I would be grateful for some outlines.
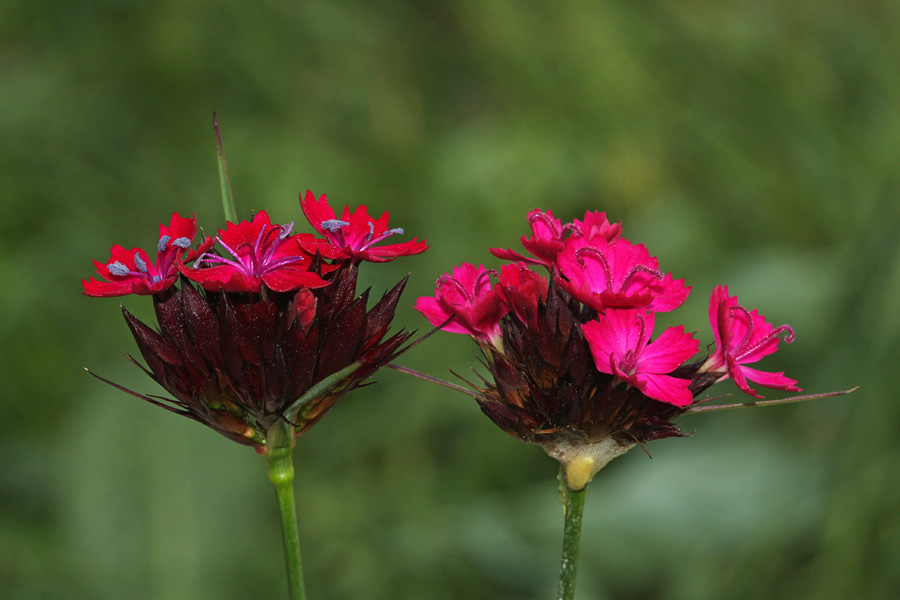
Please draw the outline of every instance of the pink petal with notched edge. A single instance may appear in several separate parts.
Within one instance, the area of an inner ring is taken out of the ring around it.
[[[694,398],[688,388],[691,384],[691,380],[678,378],[666,375],[638,373],[626,380],[648,397],[665,403],[680,407],[690,406]]]
[[[659,373],[667,373],[672,371],[683,364],[697,353],[699,349],[699,341],[694,339],[692,335],[685,332],[683,326],[669,327],[655,340],[647,345],[642,351],[639,363],[643,370]]]
[[[455,314],[435,298],[429,297],[421,297],[417,299],[414,309],[420,311],[432,325],[437,326],[441,325]],[[453,333],[476,335],[474,331],[457,320],[452,320],[442,327],[442,331]]]

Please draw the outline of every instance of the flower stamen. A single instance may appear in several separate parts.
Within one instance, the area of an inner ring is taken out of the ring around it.
[[[657,269],[653,269],[645,265],[635,265],[628,273],[621,283],[620,290],[626,289],[634,276],[638,273],[643,273],[649,275],[655,279],[659,280],[663,280],[666,275]]]
[[[147,263],[142,259],[138,253],[135,252],[134,259],[135,264],[141,273],[147,275],[148,271]]]
[[[600,263],[605,275],[607,289],[611,290],[613,286],[612,272],[607,257],[598,249],[591,246],[585,246],[575,250],[575,257],[578,263],[582,268],[586,268],[585,254]]]
[[[106,266],[110,273],[116,276],[125,277],[133,274],[131,270],[121,262],[117,261],[110,264]]]

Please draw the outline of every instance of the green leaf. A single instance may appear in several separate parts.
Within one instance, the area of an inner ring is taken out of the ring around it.
[[[223,210],[227,221],[234,223],[238,222],[234,200],[227,168],[224,146],[216,114],[214,111],[213,116],[213,121],[216,139],[218,171]]]
[[[302,396],[287,408],[283,415],[288,421],[293,422],[301,409],[312,400],[326,393],[343,379],[350,375],[362,365],[362,362],[357,362],[323,379],[313,386]]]

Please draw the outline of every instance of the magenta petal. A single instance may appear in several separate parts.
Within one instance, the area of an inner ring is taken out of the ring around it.
[[[797,381],[785,376],[783,372],[776,373],[761,371],[744,366],[740,366],[740,370],[745,378],[765,387],[790,391],[802,391],[802,389],[796,386]]]
[[[653,298],[648,308],[657,312],[669,312],[674,310],[681,306],[689,296],[691,291],[691,287],[686,285],[684,279],[675,280],[671,272],[660,281],[652,283],[648,286],[652,292]]]
[[[688,388],[692,381],[665,375],[657,374],[637,373],[633,378],[637,380],[633,385],[639,389],[647,396],[656,400],[684,408],[692,403],[693,397]]]
[[[190,279],[197,282],[204,288],[210,291],[245,292],[259,292],[261,282],[259,278],[245,275],[230,265],[218,265],[196,269],[182,268],[182,273]]]
[[[170,236],[173,240],[180,238],[187,238],[192,241],[196,233],[196,219],[194,215],[190,218],[181,217],[176,211],[172,216],[168,227],[160,224],[160,238],[166,235]]]
[[[681,365],[697,353],[699,349],[699,341],[693,338],[691,334],[685,333],[683,326],[669,327],[654,341],[647,345],[641,354],[639,363],[641,372],[645,370],[656,373],[668,373]]]
[[[714,338],[717,348],[722,346],[721,330],[723,310],[723,304],[727,301],[728,295],[727,286],[718,285],[713,290],[710,298],[708,314]]]
[[[608,220],[605,212],[593,211],[586,212],[583,222],[575,219],[573,222],[574,226],[582,233],[580,234],[589,240],[603,239],[609,242],[613,242],[621,236],[621,224],[611,224]]]
[[[614,369],[610,364],[610,357],[614,357],[620,354],[620,339],[615,329],[598,321],[591,321],[582,325],[584,335],[594,359],[597,369],[601,372],[614,374]]]
[[[728,372],[729,376],[733,379],[738,388],[745,393],[757,398],[764,398],[754,389],[750,388],[749,384],[744,374],[744,368],[737,364],[731,357],[727,357],[729,367]]]
[[[312,192],[307,190],[305,196],[301,196],[300,202],[302,210],[307,219],[320,235],[325,235],[325,230],[322,229],[322,222],[335,219],[335,213],[328,203],[327,198],[324,194],[317,200]]]
[[[420,299],[416,306],[434,324],[442,322],[451,315],[456,318],[445,329],[446,331],[470,334],[482,341],[495,340],[500,334],[500,321],[509,311],[509,307],[502,294],[502,288],[491,288],[491,275],[497,275],[495,271],[465,263],[452,269],[452,274],[444,274],[437,280],[434,298]],[[462,327],[465,331],[460,331],[457,327]]]
[[[129,282],[117,282],[99,281],[92,278],[86,280],[81,280],[85,295],[95,297],[113,297],[127,295],[133,293],[133,285]]]
[[[285,292],[297,290],[301,288],[318,288],[327,286],[330,283],[324,280],[316,274],[305,270],[286,268],[282,268],[270,271],[262,276],[263,282],[272,290],[278,292]]]
[[[439,326],[452,316],[452,313],[448,312],[439,301],[431,297],[421,297],[417,299],[414,309],[422,313],[431,324],[435,326]],[[446,332],[472,335],[476,333],[455,319],[445,325],[441,330]]]
[[[739,360],[743,364],[756,362],[777,351],[780,339],[777,335],[772,335],[775,329],[773,325],[767,322],[764,317],[754,310],[749,313],[749,322],[753,324],[749,339],[742,344],[740,348],[734,348],[735,351],[740,351]],[[748,317],[741,313],[737,313],[733,315],[733,321],[740,321],[742,326],[733,334],[736,338],[738,330],[742,334],[748,330]],[[730,345],[735,346],[743,338],[737,338],[737,342],[732,339]]]

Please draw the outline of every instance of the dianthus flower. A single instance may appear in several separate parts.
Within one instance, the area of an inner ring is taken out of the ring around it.
[[[499,320],[510,310],[500,288],[492,286],[490,278],[497,275],[495,271],[465,263],[452,269],[452,275],[446,273],[437,279],[435,297],[420,297],[415,306],[435,326],[445,323],[443,329],[448,332],[468,334],[480,342],[494,343],[499,340],[500,333]]]
[[[310,252],[320,251],[324,257],[332,259],[351,259],[356,261],[385,262],[391,261],[400,256],[414,255],[424,252],[428,247],[425,241],[419,241],[415,238],[408,242],[398,244],[376,245],[395,234],[403,234],[405,230],[398,228],[388,229],[388,212],[377,219],[370,217],[364,205],[357,208],[355,212],[351,213],[349,207],[344,208],[341,218],[337,218],[334,211],[328,203],[325,194],[317,200],[311,191],[307,191],[305,196],[301,198],[301,207],[305,215],[316,231],[326,239],[328,244],[322,247],[315,240],[307,239],[303,243]]]
[[[714,351],[701,366],[699,372],[720,373],[720,380],[733,378],[739,389],[752,396],[762,398],[754,389],[750,389],[747,379],[766,387],[790,391],[802,391],[796,385],[797,381],[785,376],[783,372],[777,373],[764,372],[744,366],[775,352],[778,348],[781,334],[785,334],[785,341],[790,344],[794,339],[793,329],[788,325],[782,325],[776,328],[755,310],[749,311],[739,305],[737,297],[729,297],[727,286],[717,286],[711,295],[709,307],[709,317],[716,346]]]
[[[505,431],[526,442],[538,444],[562,464],[568,489],[581,490],[607,462],[635,445],[657,439],[682,435],[671,420],[688,410],[711,385],[731,376],[742,390],[755,395],[746,385],[746,378],[777,389],[795,390],[794,381],[777,374],[761,373],[744,366],[776,350],[779,332],[792,331],[787,325],[774,330],[762,317],[738,306],[723,287],[714,289],[710,310],[716,349],[708,358],[692,362],[700,343],[680,326],[669,328],[652,340],[656,312],[673,311],[685,301],[692,288],[659,268],[659,262],[642,244],[634,244],[621,236],[621,226],[610,224],[604,213],[586,213],[584,220],[563,224],[547,210],[528,213],[533,236],[521,238],[532,259],[509,250],[491,249],[494,255],[514,262],[502,265],[496,286],[487,281],[493,269],[465,265],[439,278],[434,297],[419,298],[416,306],[433,325],[443,324],[444,331],[468,334],[480,344],[491,377],[472,392],[484,413]],[[530,268],[535,264],[547,268],[549,281]],[[451,279],[453,294],[447,294]]]
[[[320,276],[308,270],[315,256],[304,249],[300,240],[314,238],[309,234],[292,235],[293,223],[286,225],[272,225],[266,211],[259,211],[250,222],[244,221],[238,224],[228,223],[226,229],[220,230],[215,240],[226,250],[226,256],[206,252],[198,257],[192,269],[180,265],[180,272],[209,291],[246,292],[259,292],[263,283],[270,289],[277,292],[286,292],[304,288],[316,288],[328,285]]]
[[[668,312],[680,306],[689,296],[690,287],[684,285],[684,280],[675,280],[671,273],[666,274],[659,270],[657,258],[651,256],[645,246],[621,238],[611,243],[603,239],[591,240],[585,237],[569,238],[557,258],[561,284],[572,296],[600,313],[608,309],[644,308],[656,312]]]
[[[171,287],[177,279],[182,261],[190,261],[210,248],[215,241],[208,237],[198,249],[191,250],[196,231],[196,217],[188,219],[173,213],[169,226],[160,225],[160,236],[157,245],[157,261],[152,261],[144,250],[137,248],[127,250],[118,244],[112,247],[110,260],[105,263],[94,261],[97,273],[108,281],[99,281],[92,278],[82,281],[85,295],[97,297],[113,297],[131,294],[148,295],[160,293]]]
[[[668,375],[697,353],[700,343],[685,332],[682,326],[668,328],[657,340],[649,341],[654,327],[654,313],[634,310],[610,310],[601,319],[588,321],[583,326],[583,331],[592,353],[597,371],[616,376],[611,385],[623,382],[635,388],[649,398],[679,407],[690,406],[693,397],[689,389],[690,380]]]

